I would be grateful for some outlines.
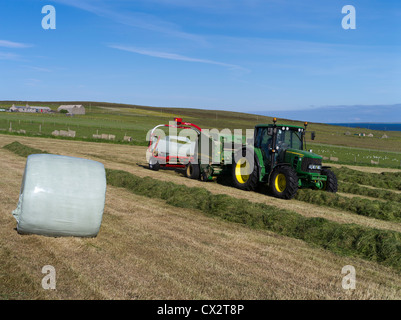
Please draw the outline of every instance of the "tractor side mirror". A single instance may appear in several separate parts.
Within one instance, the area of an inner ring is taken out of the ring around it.
[[[315,132],[313,132],[315,131],[311,132],[311,140],[314,140],[315,138]]]

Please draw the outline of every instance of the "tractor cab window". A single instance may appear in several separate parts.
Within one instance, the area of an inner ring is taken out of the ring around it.
[[[279,151],[280,150],[281,150],[289,148],[301,150],[303,149],[302,136],[302,131],[297,128],[283,127],[278,127],[277,130],[277,136],[276,145]]]
[[[273,136],[272,128],[259,128],[257,132],[255,145],[258,147],[266,150],[266,153],[271,147],[272,149],[272,134]]]

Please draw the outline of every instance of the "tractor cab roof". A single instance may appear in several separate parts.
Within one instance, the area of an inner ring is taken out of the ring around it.
[[[305,129],[304,127],[300,126],[291,125],[283,124],[259,124],[255,126],[255,128],[268,127],[273,127],[275,126],[279,128],[282,127],[297,129]]]

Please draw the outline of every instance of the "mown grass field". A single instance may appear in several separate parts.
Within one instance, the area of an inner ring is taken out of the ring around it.
[[[399,203],[401,171],[396,169],[336,165],[335,169],[340,181],[340,191],[335,195],[317,191],[303,190],[291,201],[273,198],[262,188],[258,193],[238,190],[225,181],[204,182],[188,179],[178,170],[161,170],[157,172],[146,169],[145,147],[141,146],[6,135],[0,135],[1,176],[0,193],[2,204],[0,211],[1,256],[0,299],[401,299],[401,227]],[[55,238],[32,235],[20,235],[15,231],[16,223],[11,214],[17,203],[26,157],[29,153],[38,151],[88,158],[102,162],[107,169],[108,188],[102,225],[97,238]],[[41,288],[42,266],[51,264],[57,272],[57,290],[45,290]],[[342,267],[352,264],[356,271],[356,290],[342,289]]]
[[[307,130],[316,132],[316,140],[307,147],[327,158],[336,157],[338,161],[327,160],[339,178],[339,191],[336,195],[312,190],[300,190],[295,199],[288,201],[272,198],[264,188],[257,192],[246,192],[233,188],[228,178],[206,183],[185,178],[181,170],[162,170],[155,172],[148,169],[145,158],[146,132],[156,125],[179,117],[206,128],[248,129],[259,123],[270,123],[272,118],[242,113],[172,108],[158,108],[89,102],[70,102],[86,105],[87,115],[70,117],[60,114],[38,114],[0,113],[0,196],[2,203],[0,210],[0,299],[401,299],[401,179],[400,160],[401,132],[388,132],[389,139],[380,139],[384,132],[365,130],[366,134],[373,132],[373,137],[355,136],[362,130],[310,123]],[[102,162],[107,169],[108,188],[101,230],[96,238],[54,238],[32,235],[19,235],[16,231],[16,222],[10,212],[16,208],[26,157],[32,153],[45,152],[86,158]],[[43,290],[41,267],[50,264],[57,270],[57,290]],[[342,289],[342,267],[352,265],[356,270],[356,290]],[[76,130],[77,139],[51,137],[52,130]],[[116,142],[101,143],[91,138],[96,133],[115,134]],[[63,102],[28,102],[32,105],[50,106],[54,111]],[[133,142],[122,142],[124,135],[132,136]],[[9,107],[14,102],[1,102],[1,107]],[[279,122],[299,124],[303,123],[279,119]],[[7,131],[11,127],[13,131],[25,130],[26,134]],[[371,164],[370,160],[379,161],[378,165]]]

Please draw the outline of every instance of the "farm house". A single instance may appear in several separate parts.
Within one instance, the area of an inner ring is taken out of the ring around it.
[[[35,112],[46,113],[51,112],[51,109],[49,107],[33,106],[29,106],[29,110],[30,109],[33,111],[31,112]]]
[[[14,103],[10,109],[10,111],[15,112],[35,113],[47,113],[51,111],[52,110],[48,107],[36,106],[29,106],[28,104],[25,106],[15,106]]]
[[[85,113],[85,109],[83,105],[60,105],[58,109],[57,110],[59,113],[61,110],[65,110],[68,111],[69,114],[73,114],[84,115]]]

